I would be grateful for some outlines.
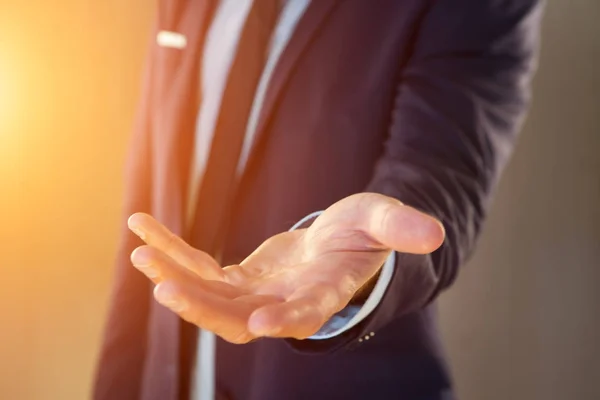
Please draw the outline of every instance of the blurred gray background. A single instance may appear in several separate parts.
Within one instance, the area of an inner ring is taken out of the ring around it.
[[[457,282],[443,297],[441,303],[441,324],[461,400],[600,400],[600,76],[600,0],[549,0],[545,16],[542,56],[534,88],[534,103],[514,157],[505,174],[476,254],[463,270]]]

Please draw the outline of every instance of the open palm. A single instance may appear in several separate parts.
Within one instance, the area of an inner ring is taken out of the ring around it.
[[[440,246],[444,237],[443,226],[434,219],[391,198],[376,194],[364,193],[345,198],[332,206],[315,219],[309,228],[282,233],[269,238],[241,263],[223,268],[209,255],[193,248],[171,233],[149,215],[138,213],[129,218],[129,227],[149,245],[140,247],[132,253],[132,263],[157,284],[155,291],[156,299],[188,321],[210,331],[233,343],[245,343],[259,336],[304,338],[313,335],[334,314],[346,306],[360,288],[375,275],[391,251],[423,254],[431,252]]]

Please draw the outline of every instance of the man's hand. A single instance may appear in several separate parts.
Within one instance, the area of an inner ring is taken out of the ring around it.
[[[129,227],[148,244],[134,250],[131,256],[132,263],[157,284],[154,293],[156,299],[186,320],[233,343],[244,343],[261,336],[277,337],[306,338],[317,332],[329,318],[346,306],[358,290],[376,274],[391,251],[419,254],[427,254],[437,249],[444,241],[444,228],[438,221],[392,198],[376,194],[364,193],[348,197],[331,206],[317,218],[309,228],[279,234],[268,239],[240,264],[221,268],[215,260],[205,253],[191,247],[147,214],[138,213],[129,218]]]

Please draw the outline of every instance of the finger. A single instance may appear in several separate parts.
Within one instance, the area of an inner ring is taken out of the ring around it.
[[[137,235],[148,244],[162,251],[182,266],[192,271],[205,279],[223,279],[223,273],[218,263],[211,257],[207,254],[190,246],[182,239],[174,234],[148,214],[140,213],[136,213],[131,216],[128,221],[129,228]]]
[[[131,257],[132,264],[149,278],[156,284],[166,280],[177,282],[189,282],[203,290],[214,292],[228,298],[235,298],[245,293],[241,290],[221,281],[204,280],[197,275],[181,266],[167,255],[158,249],[145,245],[137,248],[132,252]]]
[[[271,295],[259,295],[253,294],[251,295],[245,295],[232,299],[236,302],[242,302],[257,309],[270,304],[277,304],[285,301],[279,297]]]
[[[296,231],[284,232],[268,238],[239,264],[244,268],[246,274],[256,276],[271,272],[271,271],[280,269],[282,265],[287,265],[291,263],[296,263],[299,257],[299,250],[297,245],[304,232]]]
[[[443,225],[436,219],[414,208],[404,205],[397,200],[387,196],[377,195],[375,201],[370,202],[366,215],[368,216],[364,221],[364,229],[378,241],[387,247],[400,252],[418,254],[429,254],[441,246],[444,240],[445,233]]]
[[[156,286],[154,294],[157,301],[167,307],[187,321],[203,329],[211,331],[226,340],[233,343],[246,343],[255,338],[247,329],[247,321],[252,312],[257,308],[263,306],[273,300],[265,296],[248,296],[238,299],[228,299],[213,292],[204,290],[189,284],[189,282],[181,282],[165,281]]]
[[[267,305],[253,312],[248,321],[248,331],[256,336],[283,337],[289,337],[301,339],[308,337],[316,333],[331,316],[340,309],[340,298],[334,287],[324,284],[319,284],[305,287],[297,292],[285,302]]]
[[[248,270],[244,268],[239,265],[231,265],[223,268],[224,275],[224,281],[230,284],[237,286],[241,286],[247,284],[248,281],[254,277],[254,274],[248,272]]]

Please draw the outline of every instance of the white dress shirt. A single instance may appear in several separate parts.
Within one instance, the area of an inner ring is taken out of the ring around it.
[[[202,102],[198,114],[196,126],[196,136],[190,181],[188,218],[189,224],[193,222],[195,204],[207,163],[219,111],[229,72],[233,62],[243,27],[254,0],[220,0],[207,34],[203,52],[200,85]],[[272,36],[268,57],[260,80],[258,84],[250,114],[238,167],[238,174],[243,173],[256,130],[257,124],[269,82],[280,56],[291,37],[297,24],[309,5],[311,0],[282,0],[282,10]],[[362,307],[352,306],[343,310],[335,316],[315,335],[309,339],[315,340],[331,338],[351,328],[370,314],[380,301],[391,279],[396,255],[392,252],[385,264],[373,291]],[[191,400],[213,400],[215,396],[215,356],[216,338],[211,332],[200,330],[195,366],[193,370]],[[313,218],[319,213],[315,213],[308,216],[293,227],[293,230],[307,219]]]

